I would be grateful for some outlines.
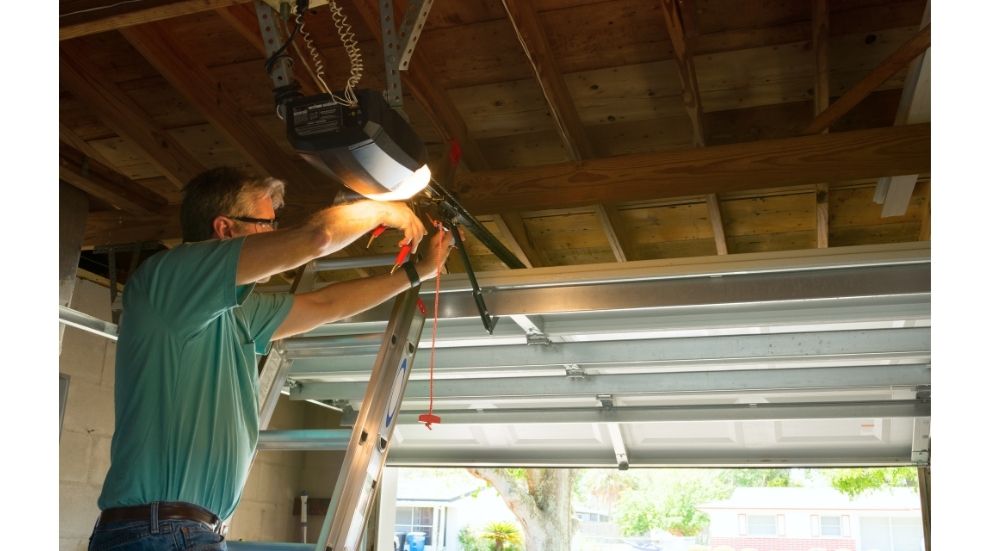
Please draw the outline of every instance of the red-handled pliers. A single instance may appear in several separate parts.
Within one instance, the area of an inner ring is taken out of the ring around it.
[[[405,261],[409,255],[412,249],[412,245],[407,243],[402,245],[398,253],[394,264],[390,272],[390,274],[395,272]],[[383,225],[378,225],[372,232],[368,244],[366,248],[370,248],[372,242],[387,230],[387,226]]]

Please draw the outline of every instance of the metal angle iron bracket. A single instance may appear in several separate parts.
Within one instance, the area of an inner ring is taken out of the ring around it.
[[[394,4],[392,0],[379,0],[379,15],[385,66],[386,86],[386,100],[391,107],[402,113],[403,98],[400,71],[408,70],[410,60],[432,5],[432,0],[410,0],[400,30],[396,32],[394,24]]]

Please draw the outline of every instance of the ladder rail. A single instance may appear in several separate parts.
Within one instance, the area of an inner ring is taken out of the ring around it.
[[[379,484],[397,422],[402,399],[425,323],[425,308],[419,299],[419,285],[406,291],[396,299],[382,346],[377,357],[358,416],[355,423],[333,494],[316,547],[317,551],[357,551]]]

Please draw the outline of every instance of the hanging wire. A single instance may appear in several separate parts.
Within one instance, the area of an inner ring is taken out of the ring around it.
[[[310,35],[305,29],[302,13],[297,13],[295,18],[296,26],[301,32],[305,45],[313,61],[314,66],[312,70],[315,79],[320,86],[323,92],[333,95],[331,90],[324,80],[324,63]]]
[[[347,21],[346,16],[335,0],[330,0],[329,5],[333,21],[346,53],[350,61],[351,71],[344,90],[344,99],[333,97],[336,101],[347,104],[352,107],[358,104],[357,98],[354,90],[360,82],[363,72],[363,61],[356,37]]]

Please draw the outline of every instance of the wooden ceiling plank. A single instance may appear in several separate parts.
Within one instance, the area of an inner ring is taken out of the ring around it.
[[[165,199],[145,189],[101,162],[88,156],[65,142],[60,142],[59,155],[59,179],[93,196],[103,200],[128,213],[140,216],[153,216],[167,204]]]
[[[212,76],[208,69],[181,48],[178,40],[174,39],[159,22],[121,29],[121,33],[162,75],[177,90],[202,113],[204,117],[240,150],[254,167],[272,176],[287,180],[299,189],[312,189],[311,176],[302,170],[285,154],[280,146],[241,109],[219,81]]]
[[[814,109],[816,117],[828,109],[830,100],[829,69],[829,11],[828,0],[814,0],[812,16],[812,41],[815,54]],[[827,248],[829,232],[829,184],[820,182],[816,187],[816,218],[817,238],[816,243],[818,248]],[[828,128],[824,128],[823,132],[828,132]]]
[[[399,73],[410,93],[421,106],[446,143],[457,141],[461,147],[463,162],[472,170],[483,170],[489,167],[480,147],[468,131],[465,123],[446,91],[437,85],[439,81],[433,76],[429,60],[425,59],[422,51],[416,51],[410,61],[409,70]],[[378,11],[373,0],[358,0],[353,3],[353,8],[358,12],[366,27],[375,38],[379,45],[383,44],[381,34]]]
[[[556,62],[538,13],[530,0],[501,0],[521,46],[527,57],[543,94],[559,135],[565,148],[574,160],[588,159],[595,156],[593,147],[584,129],[573,100]]]
[[[536,247],[532,242],[521,215],[517,212],[503,212],[500,217],[507,231],[506,235],[511,236],[522,252],[521,258],[525,258],[529,263],[528,267],[542,267],[550,265],[544,252]]]
[[[123,28],[218,9],[250,0],[195,0],[140,2],[112,2],[108,0],[104,7],[100,6],[88,11],[60,15],[59,41]]]
[[[252,5],[244,4],[238,4],[216,10],[217,15],[248,42],[263,58],[267,58],[267,50],[259,26],[257,13]],[[295,70],[293,76],[300,85],[301,92],[305,95],[317,94],[322,92],[310,72],[309,65],[310,59],[298,59],[294,65],[296,67],[304,67],[305,71]],[[303,57],[298,47],[299,40],[293,40],[293,46],[298,56]]]
[[[717,194],[706,194],[706,203],[713,230],[716,249],[718,255],[728,255],[728,246],[726,238],[718,196]]]
[[[616,224],[618,223],[617,212],[614,207],[608,208],[601,205],[595,205],[594,208],[599,221],[605,232],[610,247],[618,263],[627,262],[627,258],[620,237],[620,233],[616,231]]]
[[[522,263],[528,268],[533,268],[534,266],[531,260],[513,234],[510,230],[503,216],[496,214],[491,216],[493,222],[496,226],[505,244]]]
[[[807,135],[816,134],[830,127],[840,118],[846,114],[887,80],[903,69],[914,59],[929,49],[931,41],[931,30],[929,24],[879,64],[876,68],[833,103],[813,120],[803,133]]]
[[[517,210],[521,204],[529,210],[589,205],[599,202],[623,202],[819,183],[823,181],[842,181],[896,174],[930,173],[931,124],[919,124],[698,148],[621,156],[525,168],[464,174],[459,179],[459,199],[472,213],[479,214]]]
[[[59,123],[59,140],[77,150],[87,157],[109,166],[111,163],[98,151],[71,129],[67,127],[61,120]]]
[[[74,94],[98,114],[102,122],[119,135],[135,143],[160,173],[180,189],[204,168],[184,147],[166,132],[98,68],[88,60],[86,55],[75,48],[61,48],[60,53],[60,82],[67,86]]]

